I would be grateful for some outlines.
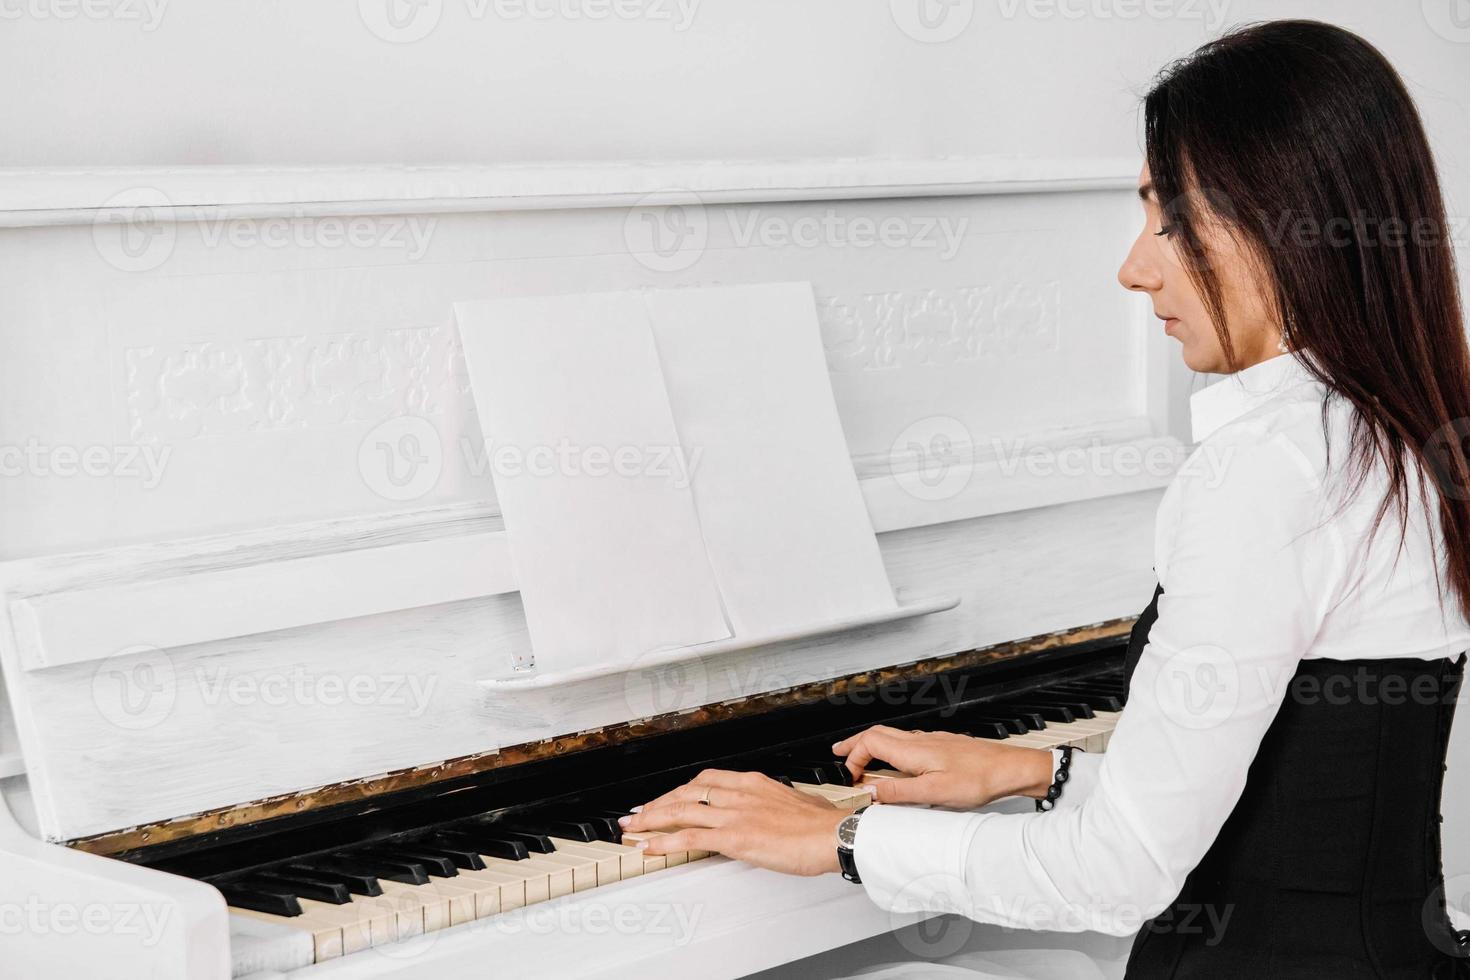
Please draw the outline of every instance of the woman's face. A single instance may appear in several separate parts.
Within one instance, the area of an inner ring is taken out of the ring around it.
[[[1144,227],[1119,271],[1118,279],[1125,288],[1149,294],[1156,315],[1164,322],[1164,332],[1181,343],[1184,362],[1195,372],[1225,374],[1232,372],[1217,334],[1217,325],[1188,272],[1181,249],[1187,246],[1177,234],[1171,236],[1169,209],[1158,200],[1146,166],[1138,183],[1145,214]],[[1245,368],[1277,355],[1281,332],[1264,284],[1266,280],[1249,255],[1221,223],[1207,224],[1201,232],[1209,265],[1220,279],[1227,319],[1227,328],[1239,369]],[[1193,210],[1203,221],[1210,212],[1202,200]]]

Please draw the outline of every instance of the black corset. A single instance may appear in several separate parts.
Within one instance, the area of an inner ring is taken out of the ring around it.
[[[1127,980],[1245,977],[1251,980],[1470,977],[1465,937],[1454,935],[1443,907],[1440,799],[1448,737],[1465,657],[1458,660],[1382,659],[1349,661],[1303,660],[1250,768],[1244,793],[1201,863],[1189,874],[1175,903],[1143,928],[1135,941],[1127,969]],[[1161,586],[1135,627],[1129,644],[1127,671],[1130,679],[1156,617]]]

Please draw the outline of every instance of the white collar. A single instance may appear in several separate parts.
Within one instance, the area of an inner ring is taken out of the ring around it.
[[[1238,372],[1193,394],[1190,399],[1193,440],[1198,444],[1220,428],[1295,386],[1316,380],[1295,354],[1286,354],[1273,357]]]

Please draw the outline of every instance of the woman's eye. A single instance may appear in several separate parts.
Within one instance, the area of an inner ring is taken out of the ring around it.
[[[1156,233],[1156,237],[1172,237],[1178,229],[1177,224],[1163,225],[1160,231]]]

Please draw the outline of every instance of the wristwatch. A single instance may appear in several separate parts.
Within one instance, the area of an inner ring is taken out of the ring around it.
[[[842,877],[851,882],[861,884],[861,879],[858,873],[854,849],[859,818],[868,807],[864,806],[844,818],[837,827],[837,854]]]

